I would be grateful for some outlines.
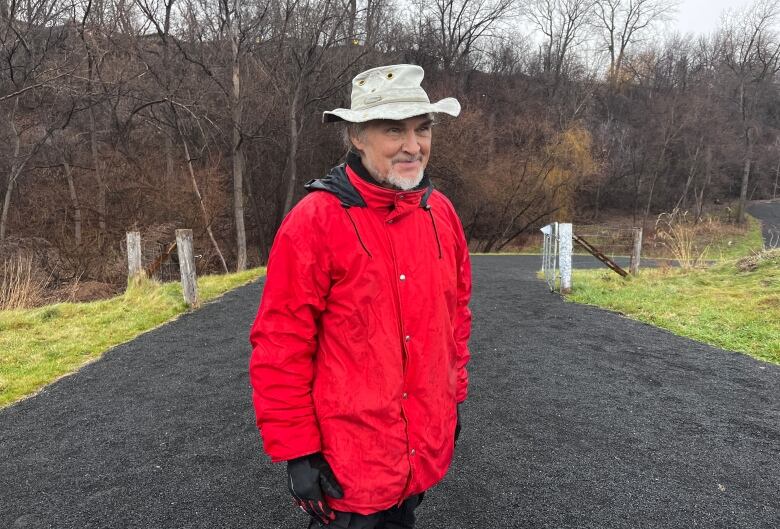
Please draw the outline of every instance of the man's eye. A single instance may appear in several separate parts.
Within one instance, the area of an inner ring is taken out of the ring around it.
[[[400,131],[400,129],[396,127],[392,127],[387,129],[388,133],[394,134],[398,134]]]

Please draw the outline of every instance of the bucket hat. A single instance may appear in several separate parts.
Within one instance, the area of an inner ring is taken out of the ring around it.
[[[340,108],[323,112],[323,123],[342,121],[360,123],[377,119],[401,120],[411,117],[431,113],[443,113],[457,117],[461,108],[458,101],[450,96],[435,103],[431,103],[427,94],[421,86],[425,71],[419,65],[397,64],[370,69],[359,74],[352,80],[351,109]]]

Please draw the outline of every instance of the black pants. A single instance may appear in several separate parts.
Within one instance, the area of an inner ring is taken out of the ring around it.
[[[414,510],[422,501],[424,492],[406,499],[400,507],[396,506],[370,515],[362,515],[354,513],[335,511],[336,519],[327,525],[323,525],[311,518],[309,529],[327,528],[332,529],[413,529],[415,522]]]

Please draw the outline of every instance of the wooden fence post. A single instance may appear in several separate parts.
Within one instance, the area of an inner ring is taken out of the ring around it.
[[[128,264],[128,284],[134,279],[141,277],[143,273],[141,238],[140,232],[126,232],[126,241]]]
[[[196,274],[193,255],[193,238],[191,229],[181,229],[176,231],[176,239],[180,270],[181,281],[183,290],[184,299],[188,306],[195,307],[198,305],[198,295]]]
[[[633,248],[631,257],[630,266],[629,270],[632,275],[636,275],[638,273],[640,262],[642,243],[643,231],[641,227],[637,228],[634,228]]]

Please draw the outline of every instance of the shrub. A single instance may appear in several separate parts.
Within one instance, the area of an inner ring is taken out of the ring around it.
[[[688,211],[683,212],[676,208],[671,213],[661,213],[658,217],[655,224],[655,237],[658,242],[669,250],[673,258],[677,260],[682,268],[687,269],[705,266],[705,259],[710,242],[699,243],[697,233],[702,230],[702,226],[688,218]],[[715,221],[709,220],[709,224]]]

